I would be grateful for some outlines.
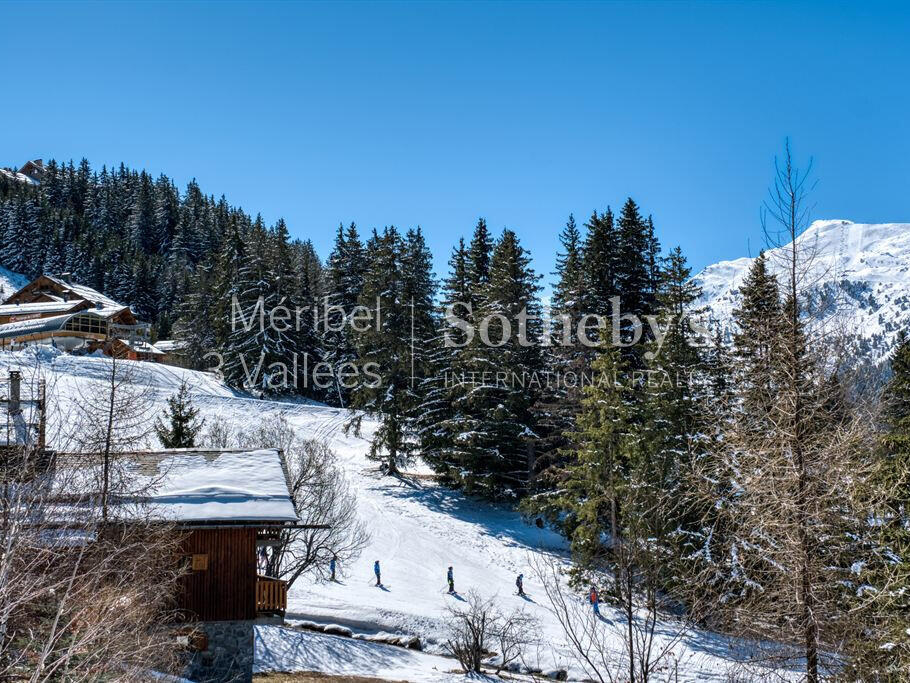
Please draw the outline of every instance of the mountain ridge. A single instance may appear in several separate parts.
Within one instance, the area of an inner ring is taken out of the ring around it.
[[[859,357],[878,365],[887,358],[901,329],[905,329],[910,318],[910,223],[857,223],[847,220],[816,220],[796,239],[802,256],[798,262],[803,275],[801,292],[808,315],[829,328],[836,322],[841,325],[852,348]],[[702,287],[702,295],[695,305],[705,308],[709,317],[727,331],[731,328],[733,311],[739,301],[740,289],[754,258],[742,257],[737,259],[718,262],[707,267],[692,279]],[[788,243],[766,250],[770,270],[779,275],[783,270]]]

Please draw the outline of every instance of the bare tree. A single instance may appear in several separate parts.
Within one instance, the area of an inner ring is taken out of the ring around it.
[[[336,465],[337,456],[324,441],[300,438],[284,416],[279,414],[248,430],[239,430],[229,437],[229,429],[218,425],[206,438],[217,438],[220,446],[230,443],[242,448],[281,448],[284,452],[291,488],[291,494],[300,519],[299,528],[284,530],[278,543],[272,547],[266,563],[266,574],[292,583],[307,571],[326,579],[329,575],[329,562],[335,558],[341,573],[358,557],[370,539],[367,529],[358,516],[356,500],[343,473]]]
[[[690,603],[698,614],[767,643],[766,657],[791,660],[802,657],[808,682],[816,683],[826,667],[839,667],[846,644],[863,616],[849,607],[850,593],[856,590],[850,568],[863,557],[872,477],[876,467],[871,426],[875,419],[867,404],[848,398],[841,372],[839,334],[829,319],[823,324],[807,310],[806,301],[825,264],[817,261],[813,243],[800,237],[808,222],[807,195],[812,186],[807,174],[794,166],[788,144],[783,160],[776,165],[776,175],[763,216],[764,230],[784,280],[781,322],[772,327],[768,357],[749,366],[767,395],[761,411],[751,410],[742,396],[734,397],[720,430],[722,437],[693,466],[694,486],[705,514],[705,543],[693,559],[700,571],[691,581]]]
[[[590,605],[568,587],[561,561],[552,557],[539,557],[531,562],[540,581],[552,612],[561,626],[574,660],[590,679],[606,683],[660,681],[675,681],[677,673],[675,649],[691,627],[685,617],[657,611],[658,598],[648,592],[641,594],[623,591],[623,600],[620,606],[621,619],[594,616]],[[605,586],[617,579],[616,571],[612,569],[595,575]]]
[[[124,470],[118,454],[148,446],[153,429],[152,406],[148,388],[139,381],[139,363],[112,358],[104,360],[103,371],[97,382],[80,383],[76,397],[66,408],[70,415],[67,444],[70,449],[81,452],[98,454],[103,462],[100,472],[102,521],[108,520],[110,498],[114,490],[129,487],[124,481],[130,477]]]
[[[152,671],[179,672],[179,656],[167,624],[181,569],[174,560],[181,539],[174,529],[133,508],[129,519],[107,517],[102,506],[104,478],[97,475],[100,453],[93,458],[94,468],[82,458],[75,467],[60,459],[50,468],[45,454],[33,443],[19,446],[19,467],[2,470],[0,509],[0,680],[57,681],[143,680],[152,678]],[[89,441],[98,431],[93,424],[90,433],[67,428],[64,434],[49,433],[50,442],[65,441],[72,437]],[[65,427],[81,416],[68,405],[54,407],[58,427]],[[118,443],[117,419],[109,419],[106,442]]]
[[[468,593],[465,606],[449,607],[449,614],[451,621],[451,636],[445,645],[448,652],[457,659],[464,670],[469,673],[481,673],[485,659],[495,661],[495,669],[497,674],[521,658],[526,648],[536,641],[537,621],[521,609],[505,614],[497,607],[494,597],[484,598],[473,590]]]

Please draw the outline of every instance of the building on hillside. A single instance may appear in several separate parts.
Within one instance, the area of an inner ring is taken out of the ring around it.
[[[46,171],[42,159],[28,160],[23,166],[18,169],[17,173],[27,177],[37,183],[41,181]]]
[[[154,344],[155,348],[162,352],[164,355],[160,362],[174,366],[186,368],[190,367],[186,351],[186,342],[178,340],[159,340]]]
[[[165,358],[166,354],[155,346],[144,340],[138,339],[125,339],[113,338],[105,349],[105,353],[119,359],[135,360],[153,362],[165,362]]]
[[[149,325],[138,321],[129,307],[117,302],[89,287],[73,283],[67,273],[57,276],[41,275],[7,298],[0,307],[0,349],[12,349],[39,343],[50,344],[67,351],[82,351],[89,352],[99,349],[110,355],[112,340],[143,340],[148,337]],[[148,357],[157,357],[156,353],[148,352]]]
[[[281,623],[287,606],[287,583],[259,573],[258,557],[263,550],[278,543],[283,529],[301,527],[291,494],[283,453],[278,448],[250,451],[230,450],[173,449],[118,454],[119,464],[134,493],[113,505],[109,515],[118,523],[128,524],[130,519],[157,520],[173,524],[182,536],[180,558],[185,568],[176,602],[182,625],[177,629],[191,653],[185,676],[193,681],[251,681],[253,656],[253,626],[257,623]],[[83,482],[100,482],[101,456],[69,453],[55,456],[55,476],[69,487],[78,487],[83,498],[87,489]],[[78,519],[78,512],[68,515],[68,519]],[[68,492],[58,491],[65,499]]]

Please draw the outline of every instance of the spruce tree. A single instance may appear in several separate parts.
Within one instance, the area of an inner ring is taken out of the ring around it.
[[[565,435],[571,429],[580,406],[582,381],[592,350],[583,346],[577,333],[578,325],[585,314],[584,305],[587,288],[583,258],[582,236],[571,214],[560,236],[561,251],[557,256],[555,276],[557,276],[550,308],[550,345],[544,349],[544,363],[549,373],[548,379],[534,408],[538,425],[537,456],[535,489],[545,489],[565,460],[568,444]]]
[[[604,344],[591,367],[595,380],[586,385],[575,429],[566,434],[576,446],[569,454],[568,464],[562,474],[558,496],[549,497],[543,508],[553,520],[559,520],[570,539],[574,558],[582,568],[590,568],[608,561],[613,540],[620,537],[621,502],[624,496],[631,460],[637,448],[632,425],[634,405],[632,390],[621,354],[615,347]]]
[[[460,351],[456,364],[457,371],[464,374],[453,399],[457,414],[451,423],[455,439],[454,450],[459,464],[450,472],[467,491],[490,497],[517,499],[526,491],[528,480],[534,466],[534,443],[537,438],[533,407],[541,391],[543,365],[540,344],[543,333],[540,310],[538,277],[530,266],[530,258],[513,231],[506,229],[494,246],[487,279],[475,296],[482,303],[472,319],[478,323],[472,341]],[[472,259],[469,252],[469,284],[473,284]]]
[[[204,420],[199,419],[199,410],[192,404],[189,394],[189,388],[187,382],[183,381],[176,393],[167,399],[168,406],[161,417],[157,418],[154,427],[155,432],[164,448],[191,448],[196,446],[196,439],[204,424]]]
[[[335,391],[328,393],[329,399],[344,407],[350,404],[350,390],[339,378],[345,369],[357,360],[356,335],[349,317],[354,309],[361,302],[366,266],[366,255],[355,224],[351,223],[347,230],[340,224],[337,231],[333,250],[327,262],[325,293],[320,310],[321,325],[326,351],[326,361],[332,366],[336,379]],[[370,308],[375,308],[376,301],[364,303]]]
[[[759,420],[768,415],[775,398],[775,378],[768,370],[776,365],[780,351],[774,347],[783,326],[783,309],[777,279],[769,270],[766,254],[761,252],[750,267],[741,289],[741,303],[733,312],[735,327],[733,338],[733,354],[734,366],[743,399],[743,409]]]
[[[464,343],[465,334],[450,325],[445,316],[450,307],[453,315],[464,316],[466,312],[461,305],[469,299],[468,278],[468,255],[463,237],[454,249],[449,261],[449,274],[442,283],[442,287],[439,314],[436,318],[436,332],[430,345],[427,376],[424,385],[421,409],[416,425],[420,442],[421,456],[442,477],[444,482],[451,484],[458,480],[450,474],[458,470],[460,460],[457,456],[457,440],[454,426],[462,422],[456,399],[461,391],[455,381],[458,371],[459,346]]]
[[[857,634],[853,648],[855,652],[850,671],[856,679],[898,682],[910,679],[910,634],[906,617],[910,610],[910,339],[902,331],[890,361],[891,377],[884,389],[881,400],[883,425],[879,449],[880,464],[875,481],[877,521],[871,528],[876,551],[874,561],[861,563],[857,583],[867,588],[874,596],[875,609],[862,630]],[[860,610],[868,599],[865,593],[855,596],[854,602]]]
[[[412,381],[411,298],[405,299],[406,288],[416,294],[417,280],[427,275],[416,271],[422,267],[414,263],[407,284],[403,273],[405,245],[396,227],[387,227],[380,233],[374,232],[367,246],[370,259],[364,278],[360,304],[372,309],[378,304],[381,315],[368,326],[355,331],[355,341],[358,354],[357,364],[362,376],[351,393],[351,408],[362,412],[353,417],[349,424],[358,434],[364,414],[375,417],[379,424],[374,432],[368,457],[380,462],[385,474],[397,475],[401,466],[410,460],[417,447],[416,432],[416,412],[419,405],[416,381]],[[412,244],[413,249],[420,252],[420,246]]]
[[[616,278],[618,253],[618,239],[612,210],[608,207],[605,213],[599,214],[595,211],[586,224],[587,234],[584,243],[582,256],[585,288],[581,308],[585,313],[607,317],[610,312],[610,299],[618,294]],[[597,323],[590,323],[589,328],[589,336],[595,340],[600,332]]]

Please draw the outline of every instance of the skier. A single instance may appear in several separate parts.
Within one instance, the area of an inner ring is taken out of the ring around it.
[[[333,555],[332,559],[331,559],[329,564],[331,575],[330,581],[336,582],[336,557]]]
[[[518,592],[518,595],[524,597],[525,595],[523,588],[523,574],[519,574],[516,580],[516,584]]]
[[[599,604],[599,597],[597,592],[596,587],[592,586],[589,598],[593,608],[593,612],[596,616],[600,617]]]
[[[376,586],[382,586],[381,579],[380,564],[377,559],[374,563],[374,573],[376,577]]]
[[[447,573],[447,578],[449,589],[448,593],[452,594],[455,593],[453,571],[453,567],[449,565]]]

